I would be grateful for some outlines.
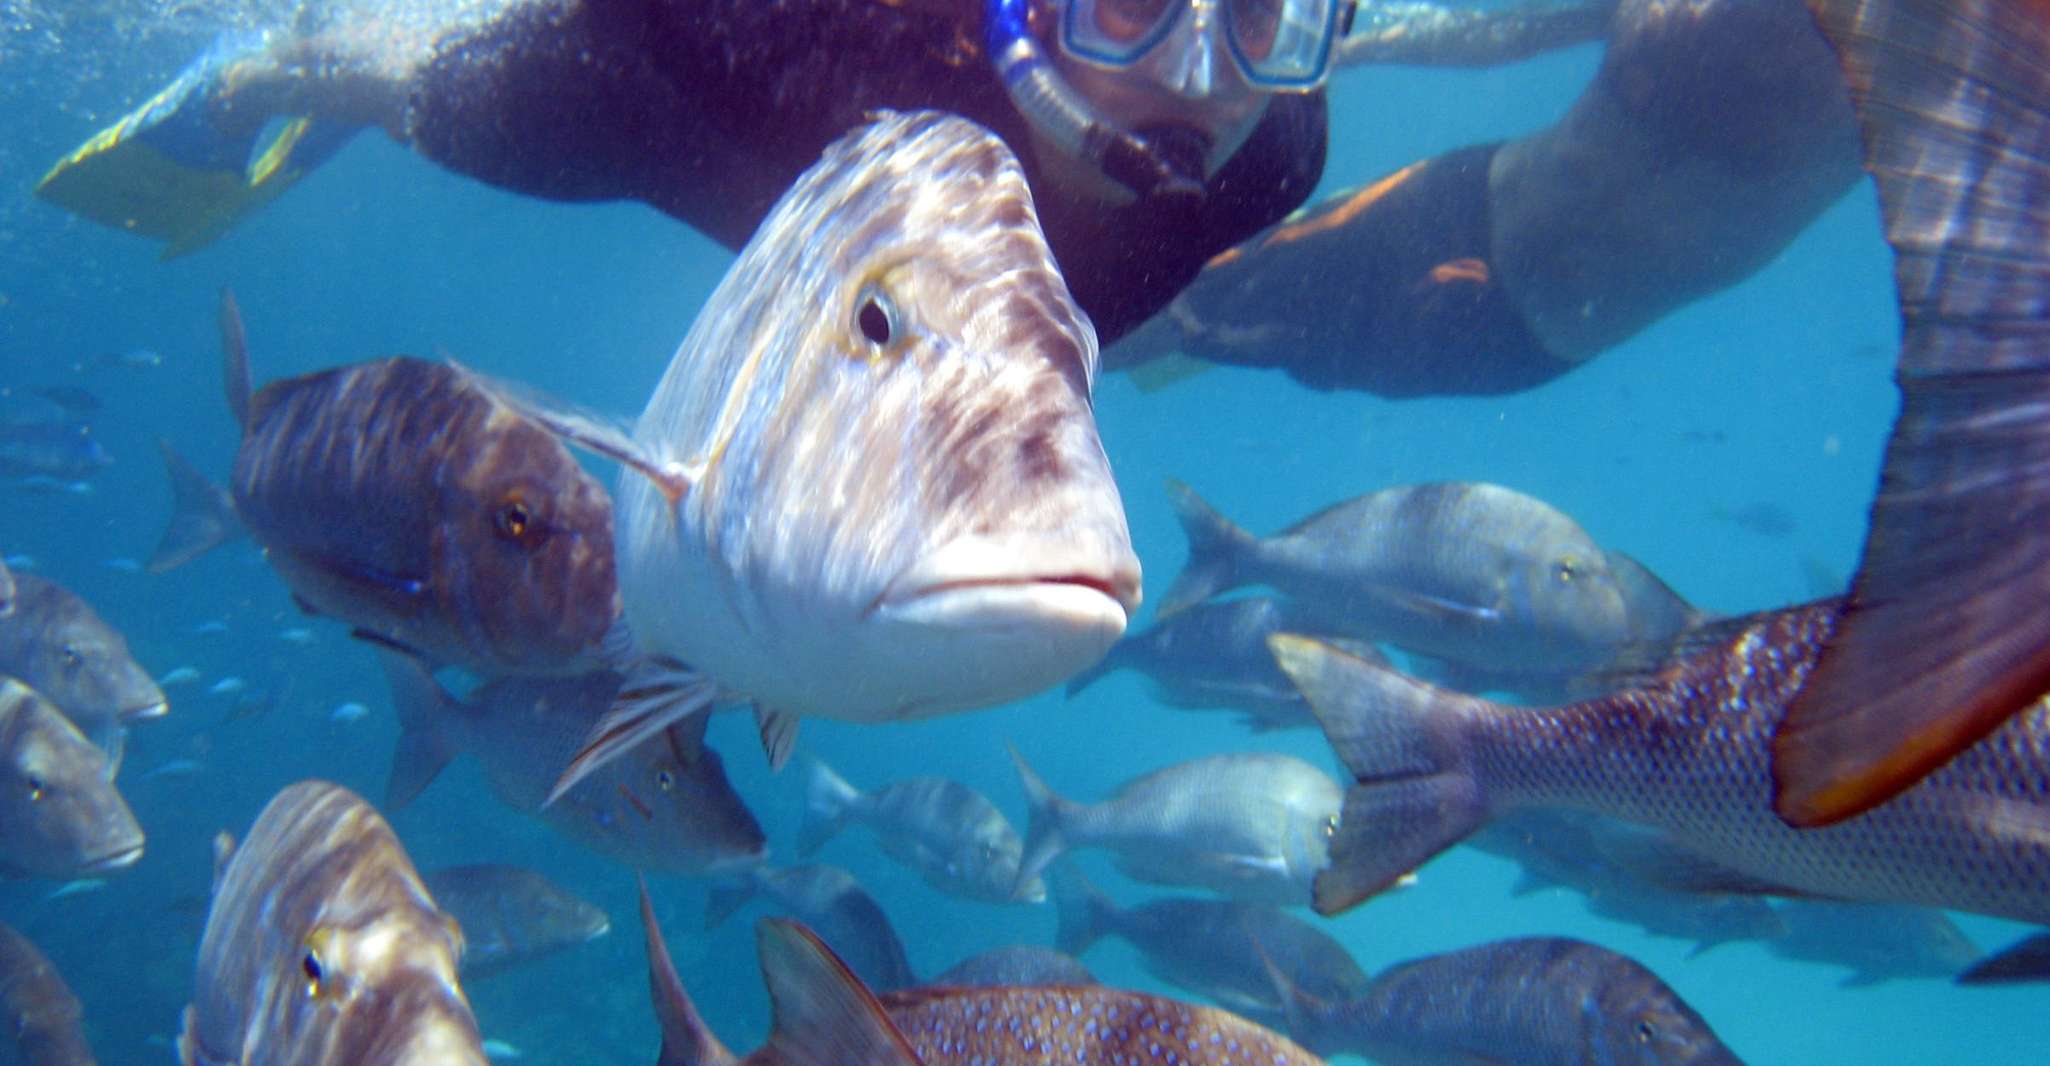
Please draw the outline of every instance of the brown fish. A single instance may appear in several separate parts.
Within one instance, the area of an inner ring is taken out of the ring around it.
[[[199,951],[193,1002],[186,1008],[177,1050],[184,1066],[486,1066],[480,1035],[456,974],[463,938],[455,922],[436,907],[391,828],[366,802],[340,786],[316,780],[290,785],[268,803],[239,849],[223,834],[218,844],[214,896]]]
[[[364,362],[270,383],[251,396],[241,320],[231,296],[223,295],[222,317],[230,404],[244,429],[229,494],[212,486],[166,449],[180,509],[148,566],[156,572],[184,563],[246,527],[305,610],[343,620],[377,641],[484,675],[577,673],[603,664],[605,640],[619,615],[609,496],[551,433],[521,416],[460,368],[401,356]]]
[[[2050,298],[2050,76],[2050,10],[2038,0],[1808,0],[1819,25],[1838,51],[1862,129],[1866,167],[1876,178],[1902,313],[1902,411],[1889,440],[1865,549],[1842,619],[1802,691],[1795,695],[1773,740],[1774,810],[1795,826],[1828,825],[1886,802],[2036,703],[2050,687],[2050,545],[2041,517],[2050,505],[2050,479],[2040,458],[2050,443],[2050,425],[2039,413],[2050,392],[2050,345],[2043,341],[2041,309]]]
[[[95,1066],[96,1061],[81,1028],[82,1006],[53,965],[31,941],[4,924],[0,924],[0,1022],[13,1037],[13,1057],[0,1053],[0,1061],[18,1061],[28,1066]]]
[[[169,710],[165,694],[132,655],[124,637],[79,596],[59,584],[30,573],[15,574],[12,610],[0,615],[0,674],[16,677],[54,703],[87,738],[102,747],[118,770],[127,725],[137,720],[161,716]]]
[[[62,880],[110,873],[133,865],[142,855],[145,836],[115,786],[107,759],[53,704],[16,679],[0,676],[0,873]]]

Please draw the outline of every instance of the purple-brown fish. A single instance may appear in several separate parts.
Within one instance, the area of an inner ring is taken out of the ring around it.
[[[158,572],[182,564],[246,528],[306,611],[340,619],[376,641],[406,650],[435,665],[456,665],[482,675],[578,673],[599,666],[620,608],[613,559],[611,500],[552,434],[519,414],[460,368],[404,357],[373,360],[276,381],[251,395],[242,321],[231,296],[223,295],[222,316],[229,402],[244,432],[228,494],[213,486],[165,448],[179,502],[175,517],[147,567]]]
[[[0,1021],[13,1047],[0,1047],[0,1062],[17,1062],[27,1066],[95,1066],[96,1061],[81,1028],[82,1005],[47,957],[28,938],[0,923]]]

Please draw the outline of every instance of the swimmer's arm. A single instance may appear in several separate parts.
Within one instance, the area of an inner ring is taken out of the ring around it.
[[[1525,59],[1543,52],[1602,39],[1619,0],[1538,0],[1516,7],[1488,10],[1435,0],[1384,0],[1362,5],[1350,34],[1340,42],[1335,60],[1337,65],[1391,64],[1469,67],[1496,66]]]

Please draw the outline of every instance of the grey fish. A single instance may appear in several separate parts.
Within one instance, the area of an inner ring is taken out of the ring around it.
[[[866,986],[884,991],[911,986],[917,982],[900,938],[879,903],[843,868],[825,865],[803,865],[775,868],[764,865],[748,869],[739,879],[712,886],[707,902],[706,928],[719,924],[759,894],[779,913],[799,920],[827,944]]]
[[[619,567],[627,621],[644,650],[692,664],[708,681],[700,696],[597,738],[596,759],[728,689],[755,701],[768,718],[820,716],[864,723],[915,718],[1000,704],[1057,684],[1096,661],[1122,633],[1140,598],[1140,567],[1091,410],[1098,344],[1047,250],[1022,170],[1000,138],[958,116],[888,112],[831,145],[771,211],[699,315],[641,416],[634,442],[602,444],[657,476],[625,478],[618,494]]]
[[[1782,957],[1845,967],[1853,971],[1841,981],[1844,987],[1863,987],[1895,979],[1929,978],[1952,979],[1966,971],[1982,957],[1978,946],[1942,911],[1935,908],[1816,899],[1788,899],[1776,907],[1788,928],[1786,935],[1768,942],[1769,950]]]
[[[1278,659],[1310,699],[1335,749],[1355,777],[1332,849],[1332,864],[1316,881],[1316,907],[1326,914],[1345,909],[1504,813],[1523,807],[1561,807],[1597,813],[1658,829],[1706,863],[1699,871],[1671,870],[1671,887],[1799,894],[1944,907],[2050,925],[2050,707],[2041,703],[1894,800],[1846,823],[1800,832],[1780,821],[1772,807],[1770,737],[1792,695],[1799,690],[1836,620],[1836,603],[1823,602],[1725,622],[1699,633],[1695,649],[1635,688],[1555,708],[1511,708],[1437,689],[1310,642],[1279,635],[1273,641]]]
[[[868,827],[885,853],[920,875],[935,890],[961,898],[989,902],[1042,902],[1046,897],[1045,885],[1036,877],[1020,877],[1024,845],[1006,817],[979,792],[948,779],[928,776],[899,780],[863,794],[821,761],[810,759],[799,853],[810,855],[850,823]]]
[[[63,881],[104,875],[132,866],[143,854],[144,835],[125,801],[115,787],[107,758],[51,703],[17,679],[0,677],[0,872]]]
[[[1031,807],[1020,885],[1037,876],[1058,856],[1074,848],[1099,847],[1109,850],[1125,875],[1147,883],[1204,888],[1243,902],[1300,905],[1309,902],[1312,880],[1329,860],[1327,851],[1344,794],[1338,784],[1313,765],[1289,755],[1255,753],[1218,755],[1170,766],[1127,782],[1108,800],[1090,806],[1056,796],[1015,750],[1011,751]]]
[[[963,960],[923,984],[935,987],[1010,987],[1052,985],[1090,985],[1100,983],[1081,961],[1064,952],[1036,945],[1012,945],[982,952]]]
[[[756,925],[761,968],[771,998],[774,1027],[766,1044],[742,1060],[731,1054],[703,1020],[674,971],[643,886],[642,915],[647,934],[651,990],[663,1038],[658,1066],[727,1066],[735,1062],[821,1066],[966,1066],[972,1063],[1071,1063],[1094,1066],[1156,1061],[1198,1066],[1257,1063],[1267,1066],[1314,1066],[1319,1060],[1286,1039],[1225,1011],[1102,986],[930,987],[874,995],[819,940],[797,923],[766,919]]]
[[[181,565],[246,528],[303,609],[344,621],[378,642],[406,649],[437,665],[457,665],[481,675],[581,673],[612,661],[606,641],[618,618],[610,497],[552,434],[506,406],[466,371],[403,356],[364,362],[273,382],[252,395],[241,321],[231,296],[223,295],[222,320],[230,404],[244,433],[226,494],[164,446],[177,500],[174,517],[147,568],[156,573]]]
[[[1487,483],[1445,482],[1391,488],[1333,506],[1267,538],[1256,538],[1235,526],[1180,483],[1170,483],[1172,501],[1189,539],[1189,562],[1161,603],[1163,617],[1241,584],[1265,584],[1289,596],[1300,616],[1314,619],[1313,631],[1386,642],[1415,653],[1496,672],[1571,675],[1604,662],[1626,645],[1660,636],[1633,619],[1607,553],[1573,519],[1535,498]]]
[[[112,463],[113,459],[93,437],[88,426],[71,422],[36,422],[32,423],[0,425],[0,476],[19,477],[45,477],[68,482],[90,478]]]
[[[1152,681],[1155,698],[1171,706],[1194,709],[1217,708],[1239,711],[1248,729],[1315,728],[1315,720],[1295,686],[1279,671],[1266,647],[1266,638],[1280,631],[1316,633],[1313,623],[1291,611],[1286,601],[1273,597],[1253,597],[1200,603],[1157,621],[1144,632],[1124,636],[1098,664],[1070,681],[1066,692],[1071,698],[1110,673],[1131,668]],[[1369,643],[1343,642],[1358,655],[1378,654]]]
[[[1542,937],[1504,940],[1398,964],[1378,975],[1364,995],[1349,1001],[1325,1000],[1289,986],[1285,975],[1273,975],[1290,1005],[1290,1032],[1325,1055],[1351,1053],[1394,1066],[1465,1066],[1476,1063],[1515,1063],[1519,1066],[1585,1066],[1592,1063],[1679,1066],[1741,1066],[1741,1060],[1719,1040],[1706,1021],[1651,971],[1627,957],[1589,943],[1563,938]]]
[[[1365,994],[1370,980],[1340,943],[1315,927],[1273,906],[1194,898],[1157,899],[1123,909],[1071,869],[1055,869],[1050,877],[1060,918],[1055,942],[1062,951],[1079,955],[1105,935],[1124,939],[1137,949],[1146,970],[1160,980],[1206,998],[1235,1013],[1272,1026],[1284,1022],[1285,1010],[1269,968],[1284,971],[1295,985],[1320,998],[1348,1000]]]
[[[286,787],[267,804],[238,849],[224,832],[217,840],[214,892],[198,954],[193,1001],[185,1008],[177,1049],[182,1066],[398,1066],[484,1066],[486,1059],[472,1012],[456,977],[464,940],[454,921],[436,907],[390,826],[363,800],[336,784],[309,780]]]
[[[1765,897],[1746,894],[1689,892],[1663,887],[1660,866],[1678,859],[1696,865],[1700,860],[1650,829],[1575,811],[1529,808],[1509,813],[1476,833],[1467,842],[1480,849],[1516,862],[1524,869],[1518,895],[1552,883],[1581,893],[1590,911],[1608,919],[1633,924],[1651,934],[1695,941],[1694,954],[1737,940],[1771,940],[1787,934],[1787,923]]]
[[[87,602],[62,586],[32,573],[14,575],[14,609],[0,619],[0,674],[17,677],[57,705],[85,735],[108,752],[112,768],[118,770],[127,723],[166,714],[169,705],[160,687],[131,655],[125,638],[96,613]]]
[[[478,760],[495,795],[505,806],[535,817],[592,850],[637,868],[696,875],[755,864],[764,854],[765,839],[759,824],[730,784],[718,753],[703,742],[706,721],[703,715],[680,722],[584,780],[556,803],[546,803],[549,787],[574,750],[617,696],[622,676],[604,671],[573,677],[509,677],[490,682],[459,701],[448,695],[413,657],[387,653],[382,656],[401,727],[386,803],[396,810],[424,788],[456,754],[466,752]]]
[[[81,1028],[82,1005],[47,957],[28,938],[0,923],[0,1024],[11,1038],[12,1049],[0,1049],[0,1061],[18,1062],[26,1066],[95,1066],[95,1058]]]
[[[438,906],[459,924],[465,947],[460,961],[463,975],[477,977],[534,961],[605,935],[610,930],[609,918],[602,910],[530,868],[494,864],[475,864],[437,869],[421,879]]]

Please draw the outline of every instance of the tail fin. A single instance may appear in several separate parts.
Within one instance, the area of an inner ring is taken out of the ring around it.
[[[387,813],[403,808],[422,792],[457,753],[457,746],[446,727],[446,718],[454,711],[454,701],[421,662],[412,656],[381,648],[376,653],[385,672],[401,731],[396,745],[384,803]]]
[[[1330,865],[1315,876],[1314,908],[1323,915],[1336,914],[1395,884],[1402,876],[1477,830],[1490,815],[1470,758],[1465,731],[1486,703],[1430,686],[1338,651],[1318,640],[1278,633],[1267,642],[1277,661],[1309,701],[1333,748],[1353,776],[1330,848]]]
[[[1253,537],[1207,504],[1186,484],[1170,479],[1167,486],[1171,503],[1189,541],[1189,559],[1157,608],[1156,618],[1165,618],[1240,583],[1238,572],[1240,560],[1245,550],[1255,542]]]
[[[649,963],[650,997],[663,1038],[657,1066],[732,1066],[737,1060],[700,1016],[678,977],[653,911],[644,876],[637,874],[640,909]]]
[[[632,664],[611,708],[595,723],[590,733],[553,786],[543,806],[550,805],[592,773],[691,714],[709,712],[720,691],[714,682],[669,659],[651,656]]]
[[[1119,911],[1115,903],[1092,884],[1071,863],[1048,871],[1048,878],[1057,910],[1056,948],[1068,954],[1079,956],[1113,928]]]
[[[721,924],[749,902],[757,894],[757,885],[753,871],[747,871],[727,880],[716,881],[709,886],[703,928],[710,930]]]
[[[845,826],[851,806],[861,799],[862,793],[816,757],[806,757],[807,777],[806,800],[799,837],[799,855],[809,856],[831,839]]]
[[[1026,889],[1068,847],[1063,832],[1064,823],[1077,805],[1055,794],[1029,765],[1013,745],[1008,747],[1030,807],[1029,822],[1013,897],[1022,896]]]
[[[243,528],[236,514],[232,497],[226,490],[214,484],[174,450],[167,440],[159,438],[158,443],[173,490],[173,514],[156,548],[144,566],[149,573],[162,573],[182,565],[241,535]]]
[[[798,922],[767,918],[757,925],[757,943],[763,975],[772,1003],[773,1028],[766,1046],[773,1061],[821,1066],[918,1066],[919,1058],[872,993],[820,939]]]
[[[1329,1058],[1342,1051],[1353,1051],[1333,1039],[1342,1035],[1344,1027],[1341,1023],[1348,1006],[1344,1001],[1328,1000],[1306,990],[1278,964],[1257,936],[1249,936],[1250,942],[1274,991],[1276,1001],[1280,1005],[1287,1034],[1292,1040],[1321,1057]]]
[[[219,315],[223,349],[224,388],[228,405],[239,430],[246,433],[251,423],[250,404],[252,391],[252,380],[247,350],[246,333],[238,305],[231,290],[224,286],[221,295]]]
[[[2050,981],[2050,932],[2031,936],[1985,957],[1957,976],[1956,983],[1963,985],[1979,985]]]

